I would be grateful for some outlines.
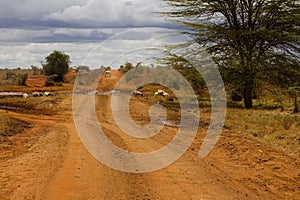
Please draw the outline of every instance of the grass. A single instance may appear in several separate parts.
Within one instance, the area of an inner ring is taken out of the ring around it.
[[[8,110],[12,110],[16,112],[34,114],[45,115],[49,115],[56,114],[59,110],[58,104],[65,98],[63,97],[57,96],[53,96],[51,97],[30,97],[26,99],[25,99],[21,97],[10,97],[0,98],[0,109],[1,107],[4,109]]]
[[[0,85],[0,91],[3,92],[12,92],[10,91],[17,92],[25,92],[30,93],[36,91],[72,91],[73,89],[73,84],[71,83],[63,83],[63,86],[58,86],[58,85],[46,87],[45,86],[41,87],[33,87],[25,86],[7,85]]]
[[[33,70],[28,69],[18,70],[10,70],[0,69],[0,91],[6,92],[4,91],[25,92],[29,92],[38,90],[39,91],[72,91],[73,87],[73,83],[75,79],[76,73],[74,70],[70,70],[65,76],[66,83],[56,83],[52,86],[47,87],[46,88],[45,83],[47,79],[44,75],[40,75],[40,72],[38,73],[39,75],[33,75]],[[8,72],[16,74],[28,74],[28,77],[26,83],[27,86],[19,86],[15,83],[11,83],[10,84],[11,80],[6,80],[6,73],[9,73]]]
[[[268,145],[294,153],[300,154],[300,116],[295,114],[291,114],[293,107],[293,103],[289,97],[285,94],[271,93],[266,93],[265,95],[253,101],[253,109],[249,110],[243,109],[243,102],[234,102],[228,101],[228,107],[225,127],[236,132],[247,135]],[[0,99],[0,106],[6,106],[14,108],[20,108],[13,111],[25,113],[51,115],[60,111],[59,105],[64,97],[54,96],[52,97],[41,97],[24,99],[15,97],[9,97]],[[177,112],[180,108],[178,100],[172,92],[166,88],[156,84],[148,84],[137,88],[142,91],[144,95],[142,98],[137,97],[139,101],[144,101],[151,105],[156,104],[159,100],[161,105],[166,106],[170,112]],[[73,87],[72,81],[75,77],[74,73],[69,75],[70,82],[62,85],[64,86],[38,87],[19,86],[9,85],[0,85],[0,91],[16,91],[23,92],[44,91],[72,91]],[[209,121],[211,110],[210,108],[211,104],[208,97],[204,95],[200,100],[199,105],[202,119]],[[8,130],[3,127],[9,125],[19,124],[12,119],[7,119],[4,115],[0,116],[2,130]],[[153,96],[158,89],[163,89],[171,95],[167,98],[160,96]],[[41,83],[42,79],[38,79],[38,76],[32,76],[33,82]],[[110,90],[116,80],[111,80],[107,86]],[[4,70],[0,71],[0,79],[4,77]],[[280,112],[283,106],[285,112]],[[188,103],[188,96],[185,103]]]
[[[300,115],[292,114],[291,107],[288,97],[286,98],[285,107],[285,111],[282,110],[279,104],[275,102],[258,99],[253,99],[253,109],[248,110],[243,108],[243,102],[228,102],[227,116],[226,118],[225,127],[236,132],[252,137],[254,139],[281,150],[288,151],[292,155],[300,155]],[[180,107],[177,100],[172,92],[158,85],[152,85],[150,84],[141,88],[141,90],[145,96],[139,100],[143,100],[153,103],[158,100],[153,95],[157,89],[163,89],[169,93],[175,100],[171,102],[167,100],[161,102],[160,104],[174,110],[180,109]],[[210,107],[211,105],[209,101],[204,99],[199,102],[200,112],[202,120],[209,122],[211,111]]]
[[[277,110],[269,111],[271,110],[250,110],[232,109],[228,109],[227,116],[225,124],[229,129],[241,132],[241,134],[245,134],[265,143],[273,146],[277,148],[289,151],[293,154],[300,154],[300,125],[299,127],[300,116],[286,112],[280,112]]]

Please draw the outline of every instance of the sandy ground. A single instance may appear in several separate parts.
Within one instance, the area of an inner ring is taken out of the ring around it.
[[[197,156],[207,129],[207,125],[200,126],[197,137],[186,153],[170,166],[154,172],[137,174],[121,172],[110,168],[96,160],[86,149],[80,140],[74,125],[71,108],[71,98],[70,96],[60,103],[68,109],[57,115],[51,116],[40,116],[7,112],[8,116],[31,122],[34,126],[23,133],[27,140],[14,139],[20,143],[24,144],[22,148],[17,149],[7,148],[7,158],[0,160],[0,199],[200,199],[300,199],[300,160],[289,156],[285,152],[277,150],[234,131],[225,129],[219,141],[208,157],[200,160]],[[124,149],[141,152],[148,152],[161,147],[167,143],[176,132],[176,127],[165,127],[159,136],[144,140],[137,140],[122,133],[114,123],[112,119],[110,96],[101,96],[96,98],[97,105],[96,109],[100,124],[107,135],[115,144]],[[139,123],[144,124],[148,121],[140,117],[141,111],[146,110],[149,106],[135,98],[132,103],[131,114],[138,117]],[[119,78],[120,74],[116,71],[111,77],[101,81],[105,83],[105,90]]]

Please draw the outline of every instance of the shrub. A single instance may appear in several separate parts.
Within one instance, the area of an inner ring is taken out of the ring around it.
[[[59,83],[55,83],[55,86],[63,86],[63,83],[61,82],[57,82]]]
[[[18,74],[17,79],[18,77],[18,84],[22,86],[25,86],[26,85],[26,81],[28,77],[28,76],[27,72],[26,74]]]
[[[13,78],[17,77],[16,76],[14,72],[10,71],[6,72],[6,80]]]
[[[45,82],[45,86],[54,86],[55,84],[55,82],[51,79],[47,79]]]

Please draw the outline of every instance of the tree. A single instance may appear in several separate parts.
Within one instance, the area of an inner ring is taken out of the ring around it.
[[[174,9],[163,13],[182,25],[187,30],[183,32],[192,35],[196,42],[207,48],[220,68],[223,77],[227,83],[234,85],[237,89],[242,91],[245,108],[252,108],[253,92],[256,86],[257,80],[264,78],[274,78],[274,68],[282,66],[287,63],[297,65],[299,71],[299,26],[300,20],[299,3],[295,0],[192,0],[162,0]],[[289,68],[284,69],[289,70]]]
[[[127,73],[129,71],[134,68],[133,64],[129,62],[126,62],[124,67],[122,64],[120,67],[120,71],[123,73]]]
[[[121,65],[120,64],[119,71],[123,72],[124,71],[124,67],[125,66]]]
[[[300,95],[300,87],[290,87],[288,90],[289,93],[294,100],[294,113],[299,113],[298,101],[297,99]]]
[[[55,82],[63,82],[64,80],[64,76],[68,71],[70,63],[71,63],[69,55],[59,51],[55,51],[53,52],[45,58],[46,60],[46,64],[43,65],[43,69],[46,76],[52,76],[55,78],[53,78]]]
[[[38,73],[38,67],[37,67],[33,65],[31,65],[31,68],[33,72],[33,75],[38,75],[37,71]]]
[[[289,64],[286,62],[284,66],[285,67],[277,68],[277,75],[275,79],[273,79],[273,82],[277,83],[280,87],[286,90],[290,96],[291,97],[294,99],[294,113],[298,113],[299,111],[298,103],[297,99],[300,95],[300,74],[299,65],[298,63],[290,64]]]

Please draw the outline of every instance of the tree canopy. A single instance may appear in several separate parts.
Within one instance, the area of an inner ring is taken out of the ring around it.
[[[134,68],[133,64],[129,62],[127,62],[126,61],[125,66],[121,65],[119,70],[123,73],[127,73],[129,71]]]
[[[53,78],[55,82],[63,82],[64,80],[64,76],[68,71],[70,63],[71,63],[69,55],[66,54],[60,51],[55,51],[53,52],[44,59],[46,59],[46,63],[43,66],[43,68],[45,75],[49,76],[53,75],[55,77]]]
[[[300,44],[299,37],[299,27],[300,19],[299,4],[297,0],[190,0],[162,0],[173,9],[162,13],[173,19],[185,28],[184,33],[192,36],[194,40],[207,49],[212,55],[215,61],[218,65],[226,83],[233,85],[236,89],[241,91],[244,100],[244,104],[247,109],[252,107],[253,92],[258,80],[265,79],[272,80],[279,70],[286,72],[281,75],[284,79],[293,75],[292,70],[298,74],[300,70],[299,63],[299,48]]]

